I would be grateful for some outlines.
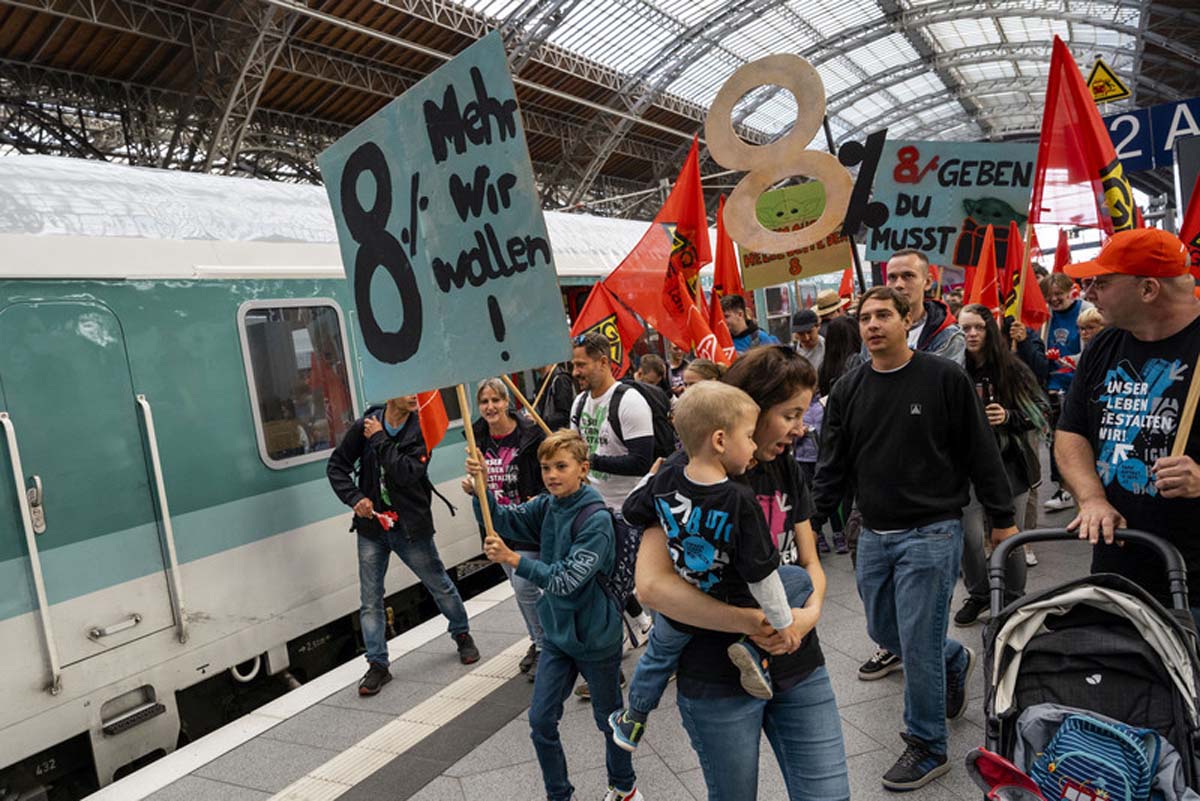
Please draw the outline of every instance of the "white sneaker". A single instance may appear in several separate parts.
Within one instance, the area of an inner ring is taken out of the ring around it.
[[[648,613],[644,611],[636,618],[635,623],[638,629],[639,634],[645,639],[653,626],[653,617]]]
[[[1073,497],[1067,490],[1060,487],[1042,506],[1048,510],[1056,511],[1073,508],[1075,504]]]
[[[1026,548],[1024,552],[1024,557],[1026,565],[1029,567],[1037,566],[1039,562],[1035,553],[1031,548]]]
[[[607,791],[603,801],[644,801],[644,796],[638,791],[636,787],[630,791],[626,792],[619,791],[615,788],[610,786]]]

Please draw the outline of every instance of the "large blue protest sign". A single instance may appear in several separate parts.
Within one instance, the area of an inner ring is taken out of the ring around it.
[[[1158,167],[1167,167],[1174,164],[1174,147],[1181,138],[1200,135],[1200,97],[1186,100],[1165,103],[1144,109],[1136,109],[1105,117],[1103,121],[1108,129],[1117,154],[1126,172],[1149,170]]]
[[[874,184],[873,199],[888,206],[888,220],[882,225],[867,231],[867,259],[883,261],[898,249],[913,248],[922,251],[933,264],[967,266],[977,262],[987,224],[995,226],[997,260],[1002,263],[1007,247],[1008,222],[1014,220],[1023,225],[1027,215],[1036,158],[1036,144],[903,141],[886,141]]]
[[[343,261],[354,296],[364,354],[364,380],[367,397],[376,400],[461,383],[563,360],[569,355],[568,330],[513,85],[499,34],[490,34],[408,90],[325,151],[318,159],[334,214]]]

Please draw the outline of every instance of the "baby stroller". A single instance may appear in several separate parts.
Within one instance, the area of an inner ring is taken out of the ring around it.
[[[1185,789],[1200,787],[1200,767],[1197,762],[1200,715],[1197,698],[1200,679],[1196,629],[1188,607],[1186,572],[1180,551],[1166,541],[1139,531],[1120,531],[1119,539],[1150,547],[1160,555],[1168,577],[1173,609],[1167,610],[1145,590],[1122,577],[1110,574],[1089,575],[1021,598],[1004,607],[1004,564],[1010,550],[1027,543],[1078,538],[1075,533],[1050,529],[1022,532],[997,546],[989,563],[991,619],[984,632],[986,743],[989,750],[1011,761],[1028,773],[1036,753],[1029,753],[1038,733],[1031,726],[1059,726],[1067,714],[1081,710],[1100,718],[1158,732],[1173,749],[1181,766],[1169,763],[1177,792],[1165,797],[1186,798]]]

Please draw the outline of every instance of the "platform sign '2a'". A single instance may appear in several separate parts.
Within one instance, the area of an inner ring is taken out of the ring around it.
[[[354,297],[364,355],[364,379],[367,396],[374,400],[470,381],[563,360],[569,355],[568,335],[552,257],[512,83],[499,34],[491,34],[462,52],[459,56],[412,87],[325,151],[319,160],[337,226],[340,250]]]

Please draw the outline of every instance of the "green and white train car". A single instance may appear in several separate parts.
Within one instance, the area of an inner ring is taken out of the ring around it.
[[[345,282],[324,189],[22,155],[0,160],[0,762],[0,789],[102,785],[176,746],[181,731],[180,693],[228,670],[267,675],[286,669],[297,642],[337,620],[351,626],[358,606],[357,566],[347,510],[330,491],[324,474],[328,451],[364,407],[352,297]],[[564,293],[606,274],[639,238],[646,224],[550,213],[547,217]],[[470,513],[453,517],[434,499],[438,546],[448,567],[477,558],[480,542]],[[431,461],[431,478],[448,495],[462,469],[461,424],[457,422]],[[414,577],[394,559],[388,592],[414,585]]]

